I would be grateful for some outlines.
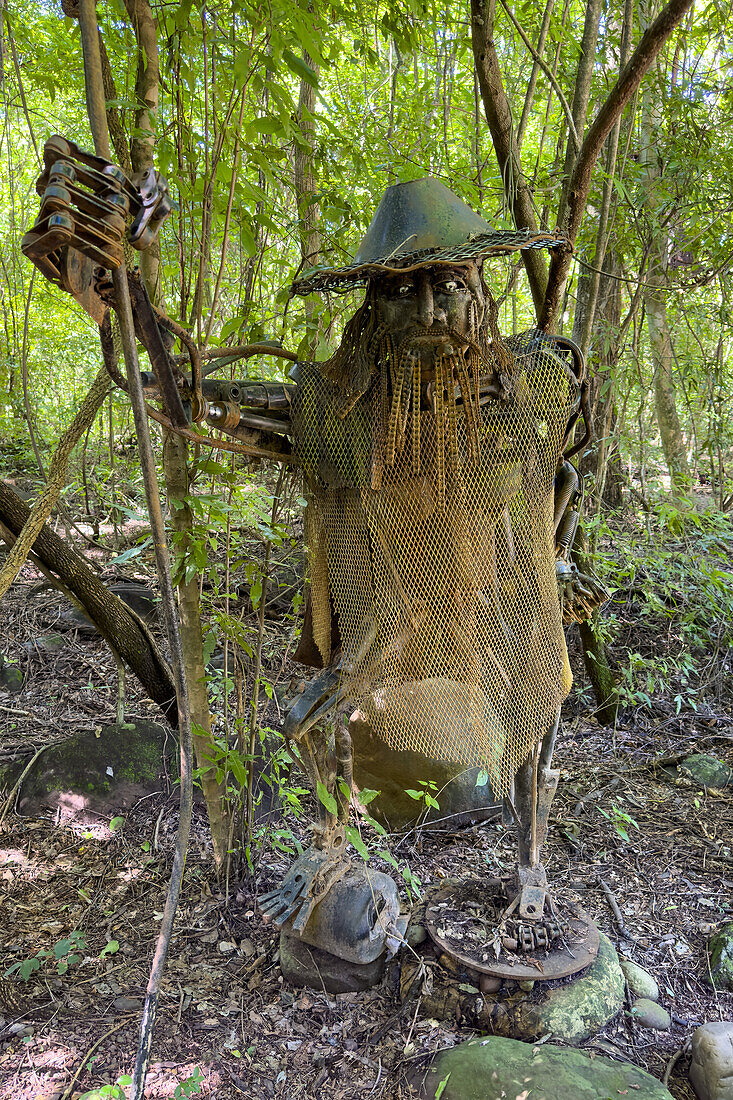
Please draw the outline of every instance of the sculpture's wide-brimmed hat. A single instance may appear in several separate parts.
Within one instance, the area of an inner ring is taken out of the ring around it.
[[[565,236],[555,233],[503,230],[497,229],[473,211],[441,182],[431,177],[390,186],[378,206],[368,230],[352,262],[341,267],[310,269],[292,284],[291,293],[301,295],[327,290],[346,291],[376,276],[394,274],[438,264],[462,263],[529,248],[545,248],[567,243]]]

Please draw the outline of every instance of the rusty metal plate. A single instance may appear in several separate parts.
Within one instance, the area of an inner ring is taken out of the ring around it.
[[[449,903],[451,910],[460,912],[478,901],[496,902],[496,909],[501,911],[508,902],[504,883],[499,879],[471,880],[460,884],[444,886],[429,898],[426,908],[426,929],[434,944],[444,953],[469,969],[481,974],[518,981],[548,981],[570,976],[583,970],[593,962],[599,951],[599,933],[593,921],[581,910],[576,910],[574,915],[565,918],[570,929],[563,942],[553,944],[548,951],[538,951],[531,957],[535,962],[526,961],[520,956],[484,959],[459,948],[447,934],[445,904]]]

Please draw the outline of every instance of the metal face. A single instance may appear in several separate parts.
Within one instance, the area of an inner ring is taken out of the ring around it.
[[[414,354],[425,365],[438,352],[449,355],[464,349],[472,340],[472,309],[474,300],[468,269],[457,267],[453,269],[428,268],[380,281],[376,302],[380,317],[398,348],[403,349],[408,341]]]
[[[553,939],[549,950],[540,948],[530,958],[504,957],[483,959],[455,946],[454,937],[449,939],[445,925],[445,903],[466,914],[469,906],[493,900],[500,908],[506,895],[500,879],[482,881],[470,880],[457,886],[445,886],[430,898],[426,910],[426,929],[434,944],[444,953],[464,966],[470,971],[514,981],[547,981],[570,976],[588,967],[596,958],[599,947],[599,935],[596,926],[584,912],[578,910],[575,915],[567,918],[563,936]],[[539,936],[533,936],[535,944],[543,941],[544,935],[541,930]],[[541,922],[538,928],[543,929],[545,922]]]

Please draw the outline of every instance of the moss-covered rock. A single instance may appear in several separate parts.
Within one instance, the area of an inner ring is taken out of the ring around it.
[[[65,742],[53,746],[43,753],[23,782],[18,799],[18,808],[21,813],[31,815],[50,808],[59,810],[62,820],[83,817],[88,812],[105,815],[129,807],[142,796],[159,787],[158,777],[168,765],[175,742],[173,735],[158,723],[138,721],[130,723],[108,725],[96,731],[86,731],[75,734]],[[25,764],[23,760],[17,768],[18,775]]]
[[[21,669],[16,664],[9,662],[0,654],[0,690],[16,693],[22,689],[23,683],[23,674]]]
[[[624,981],[615,949],[607,937],[601,933],[598,956],[585,973],[566,982],[549,988],[543,983],[536,983],[533,995],[518,1001],[506,1018],[506,1027],[494,1027],[495,1032],[531,1041],[549,1033],[572,1043],[580,1043],[592,1035],[617,1015],[623,1003]]]
[[[694,754],[683,761],[679,766],[679,773],[684,777],[703,787],[719,790],[733,787],[733,770],[715,756],[708,754]]]
[[[712,936],[708,944],[710,978],[714,986],[721,989],[733,990],[733,923],[728,923]]]
[[[455,1021],[459,1019],[465,1024],[503,1037],[532,1042],[549,1033],[572,1044],[579,1044],[594,1034],[617,1015],[623,1005],[624,981],[615,950],[609,939],[601,932],[598,956],[586,971],[567,979],[545,982],[537,980],[531,990],[522,989],[513,981],[505,982],[496,991],[480,993],[477,987],[480,979],[465,972],[446,955],[441,956],[440,965],[432,970],[432,987],[423,993],[422,1008],[425,1013],[438,1019]],[[401,989],[403,997],[408,994],[419,967],[419,961],[405,956],[402,963]]]
[[[637,964],[630,960],[621,958],[620,963],[621,969],[629,989],[634,996],[648,999],[654,1001],[658,1001],[660,993],[658,984],[654,977]]]
[[[472,1039],[437,1056],[428,1073],[413,1081],[422,1100],[434,1100],[438,1094],[445,1100],[499,1100],[503,1098],[535,1097],[545,1100],[608,1100],[627,1094],[639,1100],[672,1100],[670,1093],[659,1081],[630,1063],[618,1062],[597,1054],[563,1048],[549,1043],[537,1046],[504,1038]]]

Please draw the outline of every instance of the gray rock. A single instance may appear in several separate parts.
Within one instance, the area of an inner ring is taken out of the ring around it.
[[[537,1046],[504,1038],[491,1037],[471,1040],[438,1055],[428,1072],[412,1080],[422,1100],[434,1100],[443,1081],[442,1100],[495,1100],[524,1097],[540,1100],[604,1100],[621,1095],[633,1096],[638,1100],[671,1100],[671,1095],[659,1081],[630,1063],[613,1061],[605,1056],[559,1047],[550,1043]]]
[[[690,1080],[700,1100],[733,1100],[733,1021],[716,1021],[701,1026],[694,1033],[692,1039],[692,1060],[689,1072]]]
[[[630,960],[621,957],[620,965],[630,993],[637,997],[645,998],[657,1002],[659,998],[659,987],[654,977],[637,964]]]
[[[733,787],[733,770],[715,756],[708,754],[694,754],[682,762],[679,766],[679,774],[704,787],[720,790]]]
[[[141,1011],[143,1006],[143,1002],[141,998],[122,996],[117,996],[113,1002],[113,1008],[118,1012],[124,1013]]]
[[[120,725],[113,724],[101,728],[98,735],[93,731],[80,732],[48,749],[39,757],[29,775],[24,780],[18,797],[18,810],[25,815],[32,815],[48,809],[58,809],[62,821],[93,819],[94,824],[99,824],[99,816],[114,815],[132,805],[142,796],[160,788],[158,777],[167,765],[175,745],[173,734],[157,723],[139,721]]]
[[[325,990],[330,993],[359,992],[371,988],[382,979],[386,963],[386,957],[384,953],[368,964],[351,963],[317,947],[306,944],[299,938],[283,930],[280,937],[280,967],[283,978],[293,985]]]
[[[671,1023],[670,1015],[662,1006],[647,998],[640,998],[634,1002],[630,1010],[631,1017],[643,1027],[655,1030],[664,1031],[669,1030]]]
[[[709,965],[709,976],[712,983],[716,988],[733,990],[733,923],[728,923],[712,936],[708,943]]]
[[[349,727],[353,749],[355,782],[360,789],[378,790],[381,794],[369,804],[369,812],[393,830],[401,829],[415,823],[425,810],[425,802],[415,800],[406,794],[407,789],[420,789],[420,781],[434,782],[437,789],[431,792],[439,803],[439,810],[430,809],[424,819],[428,824],[432,820],[450,817],[453,825],[486,819],[498,811],[501,805],[488,783],[477,786],[481,768],[467,768],[459,764],[432,759],[420,752],[411,750],[398,751],[389,747],[372,728],[366,716],[357,711],[352,717]]]
[[[17,693],[22,689],[23,683],[23,674],[21,669],[16,665],[8,661],[0,654],[0,689],[13,693]]]

